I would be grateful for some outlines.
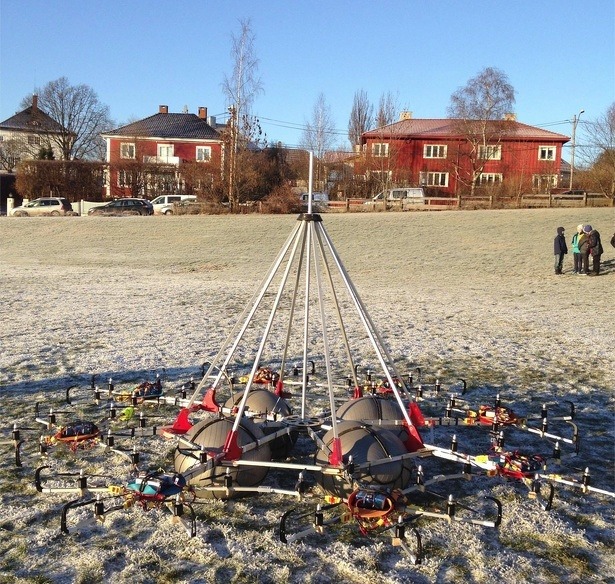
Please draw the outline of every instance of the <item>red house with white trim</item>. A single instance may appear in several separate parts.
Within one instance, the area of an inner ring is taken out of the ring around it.
[[[187,172],[187,165],[198,166],[199,184],[203,177],[208,177],[206,181],[211,181],[220,176],[224,149],[223,142],[214,118],[207,118],[207,107],[198,107],[198,114],[182,113],[169,113],[167,105],[161,105],[157,114],[102,134],[106,142],[106,160],[109,166],[108,181],[105,189],[107,197],[136,196],[150,198],[160,195],[186,192],[192,185],[187,184],[187,176],[195,176],[195,172]]]
[[[366,179],[375,177],[384,188],[395,186],[424,186],[435,196],[453,196],[474,192],[476,188],[509,187],[527,192],[535,191],[546,192],[560,185],[562,147],[570,139],[566,136],[517,122],[513,115],[501,120],[481,122],[450,119],[413,119],[411,113],[403,112],[400,121],[362,134],[360,148],[362,155],[355,160],[355,175],[364,175]]]

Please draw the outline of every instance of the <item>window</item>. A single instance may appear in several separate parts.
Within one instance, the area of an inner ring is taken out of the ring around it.
[[[372,155],[375,157],[388,157],[388,151],[389,143],[372,143]]]
[[[167,160],[174,155],[174,144],[157,144],[157,155],[160,159]]]
[[[196,146],[196,161],[201,162],[209,162],[211,159],[211,147],[203,146]]]
[[[484,145],[479,147],[479,158],[485,160],[501,160],[501,145]]]
[[[126,171],[122,170],[118,171],[118,176],[117,183],[119,187],[124,187],[128,186],[128,176]]]
[[[558,175],[533,175],[532,179],[533,181],[533,188],[541,190],[548,190],[551,188],[557,187],[558,181]]]
[[[477,178],[476,184],[481,185],[491,185],[498,184],[502,182],[503,177],[501,173],[481,173]]]
[[[389,171],[375,171],[373,170],[368,173],[368,177],[372,177],[377,180],[382,184],[389,184],[392,180],[392,171],[388,170]]]
[[[40,145],[41,141],[40,136],[34,135],[28,135],[28,144],[33,145]]]
[[[121,158],[130,159],[135,159],[135,143],[121,143],[120,148],[120,154]]]
[[[540,146],[539,149],[538,156],[539,160],[550,161],[555,161],[556,147],[552,146]]]
[[[448,187],[449,173],[445,172],[420,172],[420,179],[421,185],[427,186],[442,187]]]
[[[447,158],[447,145],[424,145],[423,158]]]

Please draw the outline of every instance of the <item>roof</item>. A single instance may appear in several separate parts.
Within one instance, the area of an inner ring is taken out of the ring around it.
[[[411,137],[420,138],[449,138],[459,136],[459,124],[462,120],[448,118],[442,119],[416,119],[412,118],[402,120],[377,129],[362,133],[362,139],[389,137],[407,138]],[[555,141],[564,143],[569,141],[569,137],[515,121],[495,120],[491,123],[505,126],[506,130],[505,134],[507,138],[514,138],[522,140],[533,139]]]
[[[29,106],[29,107],[0,123],[0,129],[15,131],[24,131],[37,133],[44,132],[61,133],[64,131],[61,125],[48,115],[37,107]]]
[[[206,120],[195,114],[185,113],[158,113],[151,116],[102,134],[106,136],[143,137],[165,139],[191,139],[202,140],[219,139],[219,133],[208,124]]]

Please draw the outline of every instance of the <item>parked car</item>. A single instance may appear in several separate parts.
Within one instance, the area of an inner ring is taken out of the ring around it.
[[[151,202],[153,206],[154,214],[161,214],[168,215],[173,213],[173,205],[185,201],[189,201],[196,202],[196,196],[190,195],[162,195],[153,199]]]
[[[100,206],[93,207],[88,211],[88,215],[108,215],[112,216],[127,215],[153,215],[154,211],[151,202],[145,199],[137,198],[120,198]]]
[[[323,192],[312,192],[312,205],[314,209],[321,208],[327,208],[329,201],[329,197],[327,193]],[[302,193],[300,196],[301,201],[304,208],[307,208],[309,201],[309,193]]]
[[[390,189],[380,192],[370,200],[366,201],[366,204],[371,204],[384,201],[385,200],[389,202],[400,201],[405,201],[414,204],[425,204],[425,193],[423,187],[413,187],[411,188],[400,188]]]
[[[11,216],[54,216],[74,214],[71,203],[67,199],[60,197],[41,197],[33,200],[21,206],[15,207],[11,212]]]

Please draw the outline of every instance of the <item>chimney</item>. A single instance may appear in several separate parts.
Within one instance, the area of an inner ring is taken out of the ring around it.
[[[400,114],[400,120],[411,120],[413,116],[413,113],[410,111],[402,111]]]
[[[209,116],[207,119],[207,124],[213,128],[215,129],[216,127],[216,117],[214,116]]]
[[[207,117],[207,108],[205,107],[199,107],[198,110],[198,117],[201,119],[206,119]]]
[[[166,105],[160,105],[159,108],[159,113],[164,114],[168,114],[168,106]]]
[[[38,96],[35,94],[33,94],[32,99],[32,112],[36,112],[38,109]]]

